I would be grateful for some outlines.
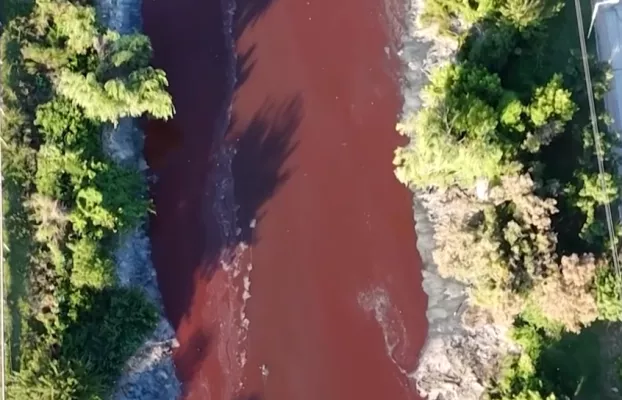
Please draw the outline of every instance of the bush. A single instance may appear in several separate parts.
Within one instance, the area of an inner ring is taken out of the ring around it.
[[[504,19],[520,30],[524,30],[539,26],[546,20],[556,15],[563,8],[563,3],[558,0],[483,0],[466,2],[457,0],[431,0],[426,2],[421,19],[424,25],[436,25],[441,34],[452,36],[460,33],[465,28],[481,22],[486,19]]]
[[[114,232],[122,231],[137,225],[145,215],[149,207],[150,202],[147,198],[145,184],[139,172],[135,170],[122,167],[110,163],[104,164],[93,165],[95,176],[88,186],[81,187],[76,194],[76,206],[70,217],[74,230],[84,235],[90,235],[94,238],[99,239],[103,238],[107,231]]]
[[[72,253],[71,284],[77,288],[91,287],[97,289],[101,289],[112,286],[115,282],[114,268],[114,264],[112,260],[100,246],[94,240],[87,238],[82,238],[77,241],[67,244]]]
[[[64,238],[66,231],[66,227],[68,220],[67,210],[57,201],[40,193],[35,193],[27,203],[28,208],[32,211],[32,218],[36,225],[36,230],[34,236],[36,240],[42,243],[58,243]]]
[[[77,398],[88,398],[89,391],[96,393],[103,397],[106,392],[100,392],[101,388],[111,389],[125,362],[136,350],[143,341],[145,336],[153,330],[158,320],[157,311],[143,293],[135,290],[119,288],[111,288],[100,290],[87,288],[78,291],[72,312],[61,337],[59,359],[69,366],[73,363],[80,365],[80,380],[89,384],[81,389]]]
[[[596,281],[596,300],[600,318],[609,321],[622,321],[622,279],[608,266],[602,266],[597,270]]]
[[[76,107],[69,101],[63,98],[56,98],[51,101],[42,105],[37,108],[35,122],[42,136],[42,140],[46,143],[79,154],[83,159],[97,158],[101,157],[100,126],[92,121],[87,119],[81,109]]]
[[[21,370],[14,375],[9,387],[9,397],[18,400],[27,398],[62,399],[70,400],[79,399],[103,399],[108,395],[114,384],[115,377],[119,375],[124,363],[141,343],[145,335],[153,329],[158,318],[156,310],[140,292],[124,289],[108,289],[104,290],[82,289],[75,298],[79,299],[72,313],[72,318],[62,321],[57,343],[31,343],[32,348],[25,352]]]
[[[37,171],[35,179],[37,190],[44,195],[66,201],[67,204],[73,204],[72,199],[76,188],[80,188],[88,177],[92,175],[92,171],[88,164],[79,154],[63,150],[53,145],[42,145],[37,154]]]

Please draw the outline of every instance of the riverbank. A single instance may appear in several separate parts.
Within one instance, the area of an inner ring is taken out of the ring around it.
[[[140,135],[133,131],[130,117],[149,115],[166,119],[174,114],[164,74],[147,66],[152,53],[148,39],[122,24],[123,8],[112,5],[115,15],[107,21],[116,32],[101,25],[94,6],[62,1],[19,2],[19,13],[10,15],[0,40],[2,109],[3,169],[5,205],[7,270],[10,279],[8,301],[10,312],[10,369],[7,374],[7,395],[12,398],[48,397],[57,399],[108,397],[116,390],[115,398],[132,399],[164,395],[168,399],[176,395],[171,359],[166,362],[165,348],[172,332],[163,318],[153,274],[148,262],[148,246],[142,228],[149,204],[144,179],[140,174]],[[111,62],[119,53],[126,55],[122,61]],[[105,90],[112,85],[116,88],[114,96]],[[149,334],[152,338],[141,348]]]
[[[146,158],[158,181],[152,186],[156,208],[150,232],[154,249],[153,257],[167,313],[176,327],[180,346],[174,356],[188,399],[223,398],[321,399],[365,398],[418,399],[410,380],[425,333],[425,305],[411,219],[410,194],[392,177],[391,158],[400,138],[394,133],[395,118],[400,109],[398,55],[403,7],[398,3],[368,0],[363,3],[281,0],[272,2],[240,1],[235,9],[230,32],[226,23],[234,6],[210,3],[199,10],[193,2],[145,2],[144,9],[145,30],[152,39],[156,66],[166,69],[178,115],[172,122],[147,126]],[[230,70],[238,71],[235,92],[230,92]],[[235,54],[226,46],[235,40]],[[172,37],[188,38],[181,42],[172,41]],[[237,55],[237,67],[230,62]]]
[[[496,398],[571,396],[588,399],[608,397],[618,390],[612,361],[618,348],[600,337],[622,317],[616,281],[604,243],[604,205],[620,193],[615,187],[608,188],[607,198],[576,203],[588,196],[590,179],[596,181],[598,173],[590,132],[585,87],[578,49],[574,2],[561,2],[549,11],[527,15],[508,12],[519,3],[508,1],[494,9],[472,9],[457,3],[442,3],[454,11],[449,14],[438,1],[413,2],[413,29],[402,54],[408,67],[404,118],[398,128],[412,139],[410,145],[396,151],[396,176],[414,189],[418,244],[424,263],[424,287],[429,297],[428,319],[431,325],[416,376],[418,389],[430,399],[479,399],[485,393]],[[605,68],[590,60],[596,98],[601,100],[606,90]],[[558,114],[541,112],[540,106],[548,103],[538,97],[549,90]],[[607,146],[605,168],[614,172],[617,163]],[[538,246],[533,247],[520,237],[538,237]],[[555,130],[541,130],[545,115]],[[589,21],[589,3],[584,1],[584,19]],[[612,135],[602,134],[604,144],[615,141]],[[434,29],[442,26],[446,41]],[[606,328],[599,320],[613,321]],[[483,145],[487,149],[480,153],[476,145]],[[530,174],[516,180],[515,174]],[[524,33],[533,28],[534,36]],[[478,28],[467,30],[472,23]]]
[[[464,321],[464,313],[469,307],[467,285],[441,275],[432,255],[437,248],[434,229],[435,211],[445,207],[442,203],[443,198],[434,192],[413,189],[413,209],[417,241],[417,248],[422,260],[423,288],[428,298],[426,317],[429,324],[425,344],[420,354],[419,363],[413,377],[420,394],[431,400],[439,399],[454,400],[478,400],[484,392],[486,382],[497,372],[500,361],[510,348],[506,335],[507,327],[489,324],[481,324],[477,326],[467,326]],[[399,54],[404,68],[402,90],[404,101],[402,114],[405,118],[421,109],[421,91],[429,82],[429,74],[436,68],[456,60],[457,42],[438,35],[434,28],[423,26],[420,19],[425,6],[425,0],[414,0],[409,3],[406,19],[407,29],[402,39],[402,46]]]
[[[124,370],[116,385],[112,398],[116,400],[168,400],[178,398],[181,393],[181,385],[176,375],[171,351],[179,345],[175,333],[165,315],[160,292],[157,285],[156,273],[151,261],[151,245],[146,233],[146,225],[141,225],[133,230],[117,236],[115,258],[119,282],[122,286],[139,288],[157,306],[159,319],[156,329],[146,338],[144,343],[140,348],[127,362]],[[147,166],[142,153],[144,145],[144,134],[139,128],[137,120],[125,118],[115,127],[110,127],[102,133],[102,142],[106,153],[115,163],[141,171],[145,180],[148,178],[146,174]],[[123,34],[129,34],[141,30],[140,0],[98,0],[97,5],[98,15],[104,26]]]

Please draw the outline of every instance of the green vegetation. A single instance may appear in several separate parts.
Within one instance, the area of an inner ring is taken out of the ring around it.
[[[150,67],[151,49],[148,38],[141,34],[123,35],[107,30],[96,22],[94,7],[81,0],[35,0],[31,2],[11,0],[2,4],[0,14],[4,25],[0,42],[1,72],[3,163],[7,255],[11,369],[8,396],[13,399],[103,399],[109,394],[124,364],[158,322],[156,310],[141,292],[119,286],[115,278],[113,255],[114,234],[136,227],[145,216],[150,205],[144,181],[137,170],[117,165],[107,158],[102,148],[101,135],[104,124],[116,124],[120,118],[146,116],[165,119],[172,116],[173,108],[164,72]]]
[[[604,146],[606,192],[601,191],[580,56],[574,3],[555,0],[485,0],[466,2],[451,0],[427,0],[422,22],[437,26],[442,34],[454,36],[460,45],[456,62],[436,69],[422,95],[424,107],[397,126],[400,132],[412,138],[410,145],[396,149],[394,162],[398,179],[409,187],[434,188],[443,201],[437,214],[435,238],[438,246],[433,256],[442,274],[468,284],[472,303],[495,321],[514,325],[513,338],[524,348],[521,355],[509,358],[499,376],[491,382],[488,392],[489,399],[508,400],[601,399],[602,382],[598,340],[592,325],[596,321],[622,321],[621,280],[612,272],[607,231],[604,222],[604,206],[619,200],[621,179],[615,174],[619,161],[612,148],[617,145],[617,136],[609,132],[607,115],[600,116],[601,139]],[[595,95],[599,101],[607,90],[608,68],[591,59]],[[589,1],[584,1],[584,15],[590,16]]]

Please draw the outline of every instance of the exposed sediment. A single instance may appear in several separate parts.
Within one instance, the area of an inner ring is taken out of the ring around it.
[[[513,348],[507,340],[505,327],[479,321],[475,324],[465,319],[470,309],[466,286],[452,279],[445,278],[440,275],[433,259],[433,252],[436,247],[434,236],[434,222],[443,210],[443,194],[433,190],[427,191],[414,191],[414,212],[417,236],[417,247],[422,260],[423,287],[428,297],[428,306],[426,314],[429,324],[425,345],[420,355],[419,364],[414,376],[420,394],[431,400],[477,400],[483,395],[486,382],[497,369],[502,356]],[[403,39],[403,47],[399,53],[404,65],[402,88],[404,99],[403,117],[411,115],[421,108],[420,92],[427,83],[429,72],[436,67],[454,60],[458,43],[440,37],[433,29],[422,27],[418,19],[423,10],[425,0],[412,0],[408,12],[407,31]]]
[[[111,397],[115,400],[169,400],[178,398],[181,392],[181,385],[175,374],[175,369],[171,354],[173,348],[178,346],[174,331],[165,316],[157,283],[156,276],[151,260],[149,239],[146,234],[146,215],[145,223],[129,232],[118,235],[115,256],[118,278],[121,285],[138,288],[157,306],[160,315],[160,319],[156,328],[139,349],[128,361]],[[116,163],[139,169],[146,174],[147,166],[142,154],[143,146],[143,133],[138,127],[135,119],[125,118],[115,127],[109,127],[102,132],[104,150]],[[121,33],[132,33],[140,29],[141,23],[140,13],[141,7],[141,0],[97,0],[98,15],[104,25]]]

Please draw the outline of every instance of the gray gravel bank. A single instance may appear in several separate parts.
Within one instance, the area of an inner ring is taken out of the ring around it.
[[[156,328],[137,352],[128,361],[111,398],[115,400],[170,400],[178,398],[181,393],[181,385],[175,374],[175,368],[171,355],[172,349],[178,345],[173,328],[165,317],[160,294],[157,284],[156,273],[151,261],[149,239],[146,233],[146,220],[143,225],[119,236],[115,256],[119,281],[122,285],[140,288],[157,307],[160,312],[160,320]],[[143,156],[144,135],[133,119],[125,118],[115,128],[109,127],[103,133],[103,141],[106,152],[117,163],[140,169],[146,176],[147,166]],[[98,16],[106,26],[122,33],[131,33],[141,29],[141,0],[97,0]]]

